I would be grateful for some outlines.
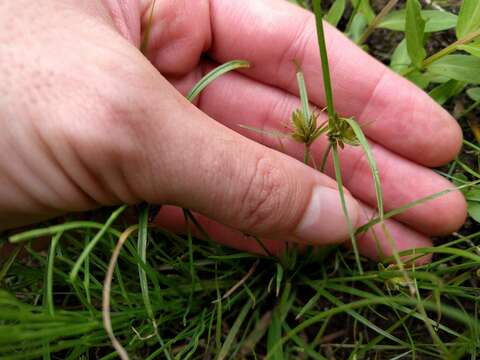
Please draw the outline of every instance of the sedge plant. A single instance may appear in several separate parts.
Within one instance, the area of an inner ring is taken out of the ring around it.
[[[89,355],[109,359],[128,354],[144,358],[188,359],[200,356],[219,359],[267,356],[271,359],[306,357],[325,359],[331,357],[328,348],[338,358],[364,358],[369,357],[434,359],[476,357],[480,354],[479,297],[478,287],[480,255],[474,242],[480,235],[477,231],[459,234],[440,246],[394,253],[394,265],[375,269],[366,264],[364,269],[356,252],[356,269],[349,254],[338,251],[317,255],[303,254],[301,263],[292,255],[290,264],[227,250],[211,242],[194,242],[191,231],[185,238],[148,226],[155,208],[146,204],[138,207],[138,224],[132,227],[122,219],[122,214],[132,210],[123,206],[105,213],[105,220],[71,221],[10,236],[12,242],[19,243],[45,236],[53,239],[46,254],[26,247],[31,259],[26,263],[19,258],[19,246],[0,266],[0,281],[4,290],[0,290],[0,357],[9,359],[58,358],[74,359]],[[360,125],[356,121],[336,115],[328,70],[328,58],[324,44],[319,2],[315,6],[327,100],[328,122],[318,124],[318,115],[310,111],[304,77],[299,68],[297,74],[302,107],[292,115],[292,132],[288,135],[305,146],[305,162],[316,166],[309,147],[322,135],[328,136],[330,147],[323,159],[331,152],[338,181],[342,185],[338,152],[346,145],[362,146],[373,173],[378,173]],[[421,67],[409,61],[403,68],[407,75],[429,76],[437,66],[447,67],[450,80],[437,86],[434,93],[436,99],[448,99],[466,87],[463,73],[476,51],[477,1],[465,0],[458,20],[457,42],[426,63],[431,56],[421,59]],[[470,205],[478,203],[479,171],[468,161],[457,159],[441,174],[455,181],[457,188],[464,192]],[[423,46],[425,28],[418,19],[424,17],[423,11],[411,0],[404,14],[393,11],[369,26],[373,29],[382,26],[389,18],[403,16],[406,23],[413,24],[407,29],[410,55],[418,65],[415,44]],[[442,196],[455,189],[446,190],[384,213],[381,203],[381,187],[378,179],[377,199],[378,215],[353,231],[353,239],[388,219],[412,207]],[[247,62],[231,62],[207,75],[188,95],[191,100],[222,73],[246,66]],[[432,264],[413,267],[414,260],[426,254],[436,255]],[[208,237],[191,213],[185,209],[187,225],[197,227],[204,238]],[[473,140],[464,142],[469,152],[480,153],[480,149]],[[434,342],[429,343],[415,324],[426,327]],[[473,112],[480,102],[470,90],[472,103],[467,114]],[[352,1],[359,14],[369,1]],[[338,332],[337,322],[346,324],[349,332]],[[148,47],[148,29],[142,43],[142,51]],[[458,51],[468,52],[460,58],[449,56]],[[407,257],[410,266],[403,266],[402,257]],[[103,301],[103,312],[96,309]],[[348,341],[350,330],[354,340]]]

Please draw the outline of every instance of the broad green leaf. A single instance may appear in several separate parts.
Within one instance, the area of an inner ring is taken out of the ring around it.
[[[462,45],[457,48],[460,50],[462,50],[469,53],[470,54],[477,57],[480,57],[480,48],[479,46],[469,45]]]
[[[426,58],[426,52],[423,43],[424,39],[425,21],[421,15],[421,7],[418,0],[407,0],[407,3],[405,28],[407,47],[408,52],[413,64],[417,68],[421,68],[423,60]]]
[[[465,85],[464,83],[456,80],[450,80],[434,88],[429,94],[436,102],[442,105],[452,97],[457,95],[464,89]]]
[[[411,64],[411,60],[408,54],[406,45],[406,41],[404,38],[398,45],[395,50],[390,60],[390,67],[394,72],[400,73],[408,68]]]
[[[480,29],[480,0],[463,0],[463,3],[459,15],[456,30],[456,35],[458,39],[462,38],[476,30]]]
[[[422,10],[421,13],[422,18],[425,19],[425,32],[436,32],[450,29],[455,27],[457,23],[457,16],[449,12],[434,10]],[[406,10],[400,10],[394,11],[389,14],[379,23],[378,27],[395,31],[405,31],[406,21]]]
[[[415,84],[422,89],[426,89],[429,85],[431,81],[429,76],[426,74],[419,71],[413,71],[413,72],[407,75],[406,78]]]
[[[336,0],[332,5],[327,13],[324,18],[327,21],[332,25],[336,27],[338,23],[342,17],[345,10],[346,4],[346,0]]]
[[[480,202],[480,188],[474,187],[473,187],[469,189],[468,190],[465,194],[465,198],[469,201],[471,201]]]
[[[461,81],[472,84],[480,84],[480,58],[469,55],[448,55],[428,66],[427,72],[433,75],[438,75],[452,79]]]
[[[480,223],[480,202],[474,201],[469,201],[468,204],[468,212],[469,216],[477,222]]]
[[[347,35],[353,42],[357,43],[360,39],[361,37],[368,25],[368,22],[364,14],[360,13],[357,13],[354,17],[352,21],[352,23],[347,34]]]
[[[466,91],[467,95],[474,101],[480,101],[480,87],[474,87],[476,88],[471,88]]]
[[[455,186],[455,187],[459,187],[469,182],[468,178],[467,177],[464,173],[458,172],[453,175],[452,182]],[[469,188],[463,188],[462,187],[461,192],[465,195],[469,192]]]
[[[352,4],[354,8],[358,9],[358,13],[360,13],[364,15],[367,20],[368,23],[372,22],[376,15],[370,4],[370,0],[352,0]]]

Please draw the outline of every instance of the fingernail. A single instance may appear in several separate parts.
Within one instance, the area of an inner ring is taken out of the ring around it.
[[[313,190],[311,198],[303,217],[298,226],[295,235],[305,242],[317,244],[325,244],[338,243],[347,240],[349,236],[347,220],[342,209],[339,192],[335,189],[322,186],[318,186]],[[345,199],[350,219],[353,226],[357,224],[359,209],[359,205],[357,201],[349,195],[345,194]]]

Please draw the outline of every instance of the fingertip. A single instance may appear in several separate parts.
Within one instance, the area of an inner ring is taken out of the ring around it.
[[[465,198],[461,191],[455,190],[443,196],[437,200],[439,206],[430,206],[431,211],[436,213],[430,217],[431,221],[423,231],[419,229],[421,231],[432,236],[441,236],[448,235],[458,230],[465,222],[468,215],[467,210],[467,203]],[[449,188],[451,189],[455,186],[449,182]]]
[[[437,124],[436,128],[431,129],[430,144],[427,145],[427,151],[425,151],[421,161],[422,164],[429,167],[436,167],[441,166],[455,159],[462,147],[463,141],[463,132],[457,121],[445,110],[432,101],[432,107],[436,108],[430,112],[436,116],[432,116]],[[424,136],[427,140],[430,137]]]

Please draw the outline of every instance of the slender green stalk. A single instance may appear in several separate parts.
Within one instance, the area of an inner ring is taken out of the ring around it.
[[[126,205],[122,205],[116,210],[111,214],[110,218],[106,221],[104,225],[91,241],[89,243],[79,257],[72,269],[70,275],[70,279],[72,282],[75,280],[78,273],[82,265],[86,258],[100,240],[103,238],[107,231],[118,217],[125,211],[128,206]]]
[[[304,164],[308,165],[310,161],[310,146],[309,146],[306,144],[305,143],[304,150],[304,155],[303,160]]]
[[[321,62],[322,66],[323,80],[329,120],[329,128],[332,128],[336,118],[336,114],[334,108],[333,94],[330,73],[327,50],[326,46],[324,30],[323,19],[320,4],[320,0],[313,0],[313,7],[316,19],[317,35],[320,53]]]
[[[144,203],[140,211],[138,227],[137,249],[139,257],[143,263],[147,263],[147,253],[148,231],[148,226],[149,206]],[[138,264],[138,270],[140,282],[140,286],[142,294],[142,298],[144,303],[147,314],[151,320],[156,332],[156,324],[153,311],[149,293],[147,276],[144,268]]]
[[[313,5],[316,21],[317,36],[319,47],[322,69],[324,89],[327,104],[328,120],[328,127],[330,131],[337,128],[337,115],[334,108],[333,94],[330,73],[327,50],[326,46],[324,28],[320,4],[320,0],[313,0]],[[342,207],[347,223],[349,233],[355,255],[356,262],[360,273],[363,273],[363,269],[361,263],[355,236],[355,232],[348,213],[348,209],[346,205],[339,159],[337,147],[336,143],[331,143],[335,173],[338,185]],[[329,151],[324,158],[324,164]]]
[[[63,232],[58,232],[53,238],[51,242],[47,260],[47,266],[45,288],[45,297],[44,302],[49,314],[54,317],[54,315],[53,286],[53,276],[54,262],[56,253],[56,249],[61,237],[63,234]]]
[[[363,268],[361,263],[360,256],[356,240],[354,228],[349,215],[348,210],[346,203],[342,177],[340,166],[340,162],[336,145],[334,144],[332,147],[333,165],[334,163],[335,174],[338,186],[338,190],[340,195],[340,200],[347,224],[349,235],[352,245],[356,261],[360,274],[363,274]]]
[[[330,143],[329,143],[323,155],[320,167],[320,172],[324,173],[329,154],[330,154],[332,148],[332,144]]]
[[[87,229],[96,229],[101,230],[105,228],[105,224],[100,223],[91,221],[75,221],[59,225],[55,225],[44,228],[30,230],[14,235],[9,238],[9,241],[14,244],[31,240],[46,236],[53,236],[59,232],[64,232],[72,230]],[[118,237],[122,233],[115,229],[108,228],[106,232]]]
[[[467,35],[463,38],[458,40],[441,50],[427,58],[422,62],[422,68],[428,67],[429,65],[442,58],[458,50],[459,46],[467,44],[474,40],[480,36],[480,29]],[[400,73],[404,76],[406,76],[417,70],[413,67],[409,67]]]

